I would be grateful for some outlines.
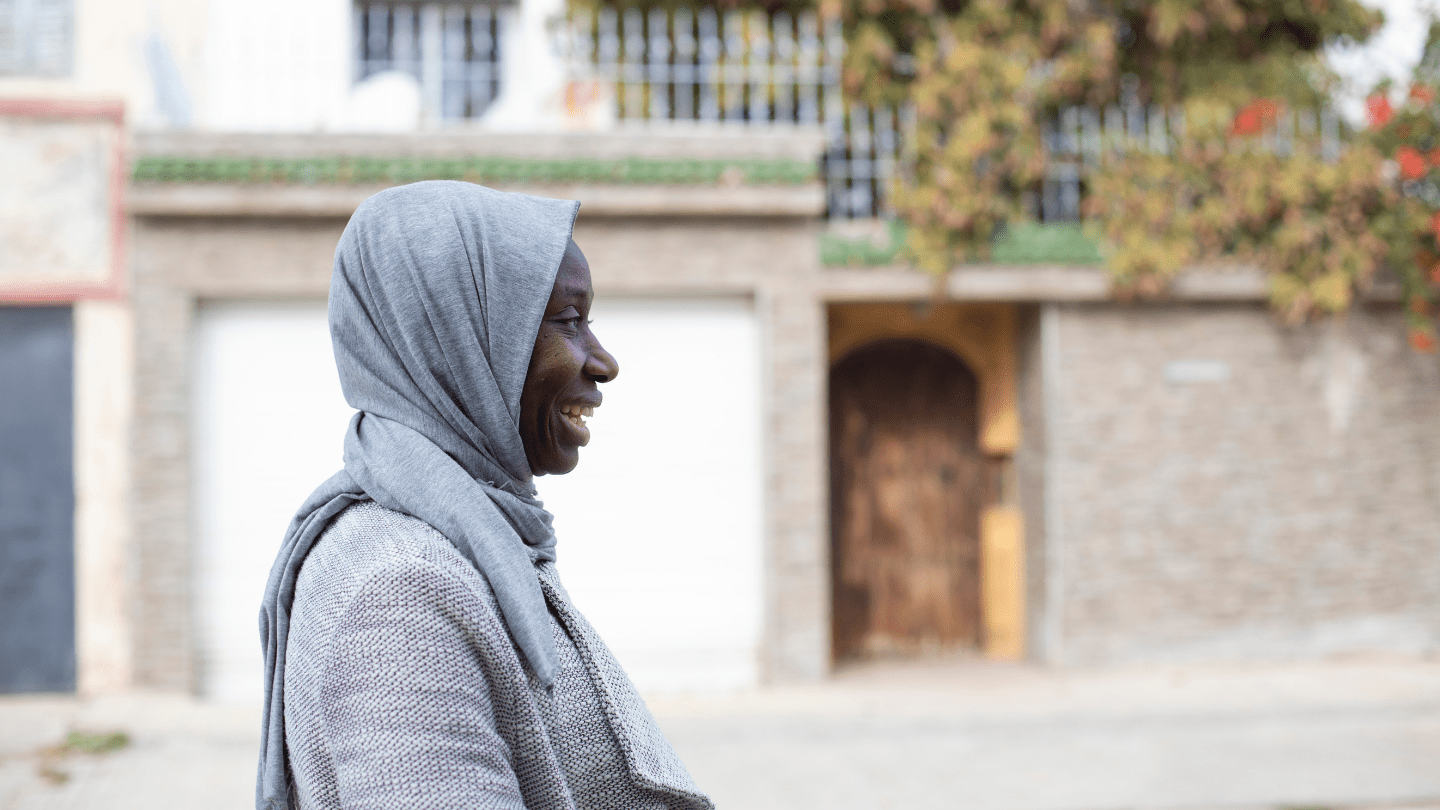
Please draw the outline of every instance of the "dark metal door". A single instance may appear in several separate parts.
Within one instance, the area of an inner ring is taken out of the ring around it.
[[[0,307],[0,692],[72,691],[75,687],[73,421],[73,356],[72,315],[69,307]]]
[[[918,340],[889,340],[861,348],[839,361],[831,372],[830,417],[832,487],[832,550],[833,640],[836,660],[975,649],[980,639],[979,562],[979,516],[988,495],[989,465],[978,444],[978,384],[970,370],[951,353]]]

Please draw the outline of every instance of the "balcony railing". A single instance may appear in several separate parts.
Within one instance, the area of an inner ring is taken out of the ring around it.
[[[1037,192],[1032,192],[1026,202],[1031,214],[1042,222],[1075,222],[1081,219],[1081,201],[1085,191],[1085,176],[1101,164],[1107,155],[1131,151],[1171,154],[1185,138],[1185,119],[1178,109],[1154,105],[1143,105],[1132,98],[1106,107],[1065,106],[1044,121],[1041,135],[1047,155],[1046,174]],[[1248,133],[1243,146],[1288,156],[1299,149],[1317,148],[1326,159],[1334,159],[1342,147],[1340,119],[1332,109],[1275,109],[1272,116],[1256,121],[1259,131]]]
[[[843,115],[839,79],[844,45],[838,22],[822,25],[813,12],[799,14],[730,11],[721,13],[712,8],[615,12],[613,8],[576,12],[571,19],[570,73],[578,80],[598,80],[613,90],[617,117],[621,122],[687,121],[767,126],[782,124],[818,125]]]
[[[821,175],[826,188],[827,214],[832,220],[890,216],[888,199],[902,161],[910,120],[905,108],[871,107],[843,99],[840,81],[845,42],[838,21],[824,21],[812,12],[718,11],[714,8],[627,10],[575,9],[565,24],[552,30],[553,58],[564,60],[569,82],[565,100],[571,114],[595,115],[601,127],[817,128],[825,137]],[[426,119],[441,123],[479,119],[501,91],[501,58],[514,7],[487,2],[447,3],[362,0],[355,5],[356,79],[395,69],[418,79]],[[1184,138],[1183,123],[1175,111],[1139,104],[1131,86],[1120,103],[1102,107],[1065,107],[1048,116],[1041,133],[1048,156],[1045,178],[1034,188],[1022,191],[1024,205],[1042,223],[1079,221],[1087,176],[1108,153],[1135,149],[1167,153]],[[1290,111],[1267,119],[1264,131],[1245,146],[1287,152],[1303,141],[1334,155],[1340,146],[1340,123],[1333,111]]]
[[[817,127],[827,136],[823,170],[829,216],[841,218],[873,217],[887,213],[885,202],[899,156],[901,118],[894,109],[871,109],[844,101],[839,80],[845,45],[839,21],[822,22],[814,13],[735,11],[718,12],[712,8],[615,12],[609,8],[577,11],[570,19],[568,62],[573,83],[591,89],[592,103],[610,104],[609,114],[618,126],[668,124],[746,128]]]

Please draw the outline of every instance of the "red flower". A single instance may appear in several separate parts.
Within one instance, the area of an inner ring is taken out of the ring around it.
[[[1259,134],[1266,128],[1274,125],[1278,117],[1279,111],[1279,105],[1274,101],[1262,98],[1250,102],[1237,113],[1232,124],[1231,135],[1238,136],[1250,136]]]
[[[1393,109],[1388,98],[1382,94],[1376,94],[1369,97],[1365,102],[1369,123],[1372,128],[1382,127],[1393,117]]]
[[[1424,329],[1417,328],[1411,330],[1409,334],[1409,341],[1414,349],[1421,352],[1430,352],[1434,351],[1436,345],[1434,336]]]
[[[1409,98],[1417,101],[1424,105],[1428,105],[1434,101],[1435,97],[1435,92],[1429,87],[1423,84],[1416,83],[1410,89],[1409,94]]]
[[[1415,149],[1409,146],[1402,146],[1397,150],[1396,157],[1402,176],[1408,180],[1415,180],[1425,175],[1428,169],[1425,158]]]
[[[1429,278],[1432,284],[1436,285],[1440,285],[1440,262],[1432,266],[1429,272]]]

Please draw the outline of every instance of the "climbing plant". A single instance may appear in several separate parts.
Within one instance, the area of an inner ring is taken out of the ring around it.
[[[1373,133],[1346,138],[1342,148],[1325,144],[1318,128],[1277,148],[1272,136],[1281,118],[1300,108],[1317,109],[1331,95],[1335,80],[1317,56],[1320,46],[1341,38],[1364,39],[1378,26],[1381,16],[1352,0],[1092,0],[823,0],[821,7],[844,18],[848,40],[846,90],[869,103],[911,104],[914,120],[909,166],[894,189],[894,210],[909,225],[907,251],[917,266],[942,273],[958,262],[986,257],[999,229],[1026,220],[1022,194],[1040,181],[1049,155],[1039,137],[1042,119],[1062,104],[1114,102],[1127,82],[1132,104],[1160,104],[1179,112],[1182,133],[1165,153],[1135,149],[1109,152],[1089,180],[1085,214],[1100,237],[1117,291],[1125,295],[1160,295],[1181,267],[1224,260],[1258,265],[1269,272],[1272,302],[1289,321],[1346,309],[1385,261],[1401,270],[1412,315],[1412,339],[1421,349],[1429,345],[1428,282],[1440,280],[1440,220],[1424,216],[1440,205],[1440,135],[1432,99],[1407,105]],[[1398,186],[1382,169],[1404,140]],[[1416,233],[1428,234],[1424,249],[1415,249]]]
[[[1339,312],[1348,308],[1357,289],[1369,284],[1387,252],[1387,220],[1393,217],[1400,195],[1381,175],[1381,153],[1363,140],[1327,149],[1321,137],[1292,137],[1285,144],[1264,143],[1262,131],[1250,132],[1246,114],[1255,112],[1254,104],[1235,116],[1227,106],[1196,100],[1184,105],[1185,135],[1168,155],[1134,152],[1112,156],[1094,175],[1085,211],[1103,238],[1116,289],[1124,295],[1161,294],[1179,269],[1199,263],[1228,261],[1258,266],[1269,271],[1271,301],[1293,323],[1315,312]],[[1264,102],[1277,116],[1289,112],[1277,102]]]
[[[1349,308],[1357,292],[1371,285],[1382,265],[1396,274],[1408,315],[1409,338],[1416,350],[1431,351],[1436,344],[1432,304],[1440,278],[1440,117],[1435,88],[1440,75],[1440,27],[1433,27],[1425,56],[1402,104],[1391,104],[1392,86],[1380,86],[1367,102],[1368,127],[1327,148],[1319,136],[1275,142],[1276,122],[1292,113],[1281,99],[1254,99],[1232,116],[1227,106],[1194,101],[1186,104],[1187,136],[1172,157],[1132,153],[1113,158],[1095,175],[1086,211],[1103,236],[1117,289],[1126,294],[1156,294],[1183,266],[1210,261],[1244,261],[1269,271],[1271,303],[1292,322],[1316,313],[1337,313]]]
[[[1336,81],[1318,55],[1327,43],[1368,38],[1383,18],[1355,0],[815,0],[823,17],[842,20],[847,42],[843,83],[850,99],[909,110],[909,141],[890,205],[906,226],[906,255],[919,267],[940,274],[961,262],[987,258],[1002,231],[1023,228],[1032,215],[1024,202],[1042,180],[1050,157],[1041,135],[1045,119],[1067,104],[1159,105],[1181,124],[1167,150],[1108,149],[1088,177],[1084,213],[1122,296],[1162,295],[1181,268],[1204,263],[1246,263],[1268,272],[1271,302],[1288,321],[1344,311],[1385,265],[1400,275],[1414,346],[1427,350],[1436,344],[1430,303],[1440,279],[1440,62],[1433,43],[1405,102],[1392,106],[1385,87],[1370,102],[1371,128],[1357,131],[1289,131],[1280,146],[1275,133],[1300,110],[1318,110],[1332,96]],[[811,0],[715,0],[717,6],[799,10]],[[666,6],[682,0],[607,0],[614,5]]]
[[[1407,311],[1411,343],[1417,350],[1433,351],[1437,345],[1433,306],[1440,283],[1440,98],[1440,22],[1432,22],[1425,49],[1402,104],[1391,105],[1392,88],[1383,84],[1366,104],[1370,126],[1368,141],[1383,158],[1381,180],[1397,192],[1395,203],[1376,219],[1375,230],[1386,241],[1386,261],[1399,277]]]

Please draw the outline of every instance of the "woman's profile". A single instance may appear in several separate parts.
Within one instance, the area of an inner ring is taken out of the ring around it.
[[[598,385],[615,378],[619,367],[589,329],[591,285],[588,263],[571,238],[579,203],[504,193],[470,184],[437,180],[381,191],[357,208],[337,246],[329,303],[330,328],[342,389],[355,414],[344,439],[344,468],[313,493],[294,517],[268,580],[260,617],[266,669],[266,696],[256,808],[578,808],[710,808],[611,653],[571,602],[555,571],[556,545],[549,514],[535,497],[534,476],[570,472],[590,435],[583,421],[601,401]]]

